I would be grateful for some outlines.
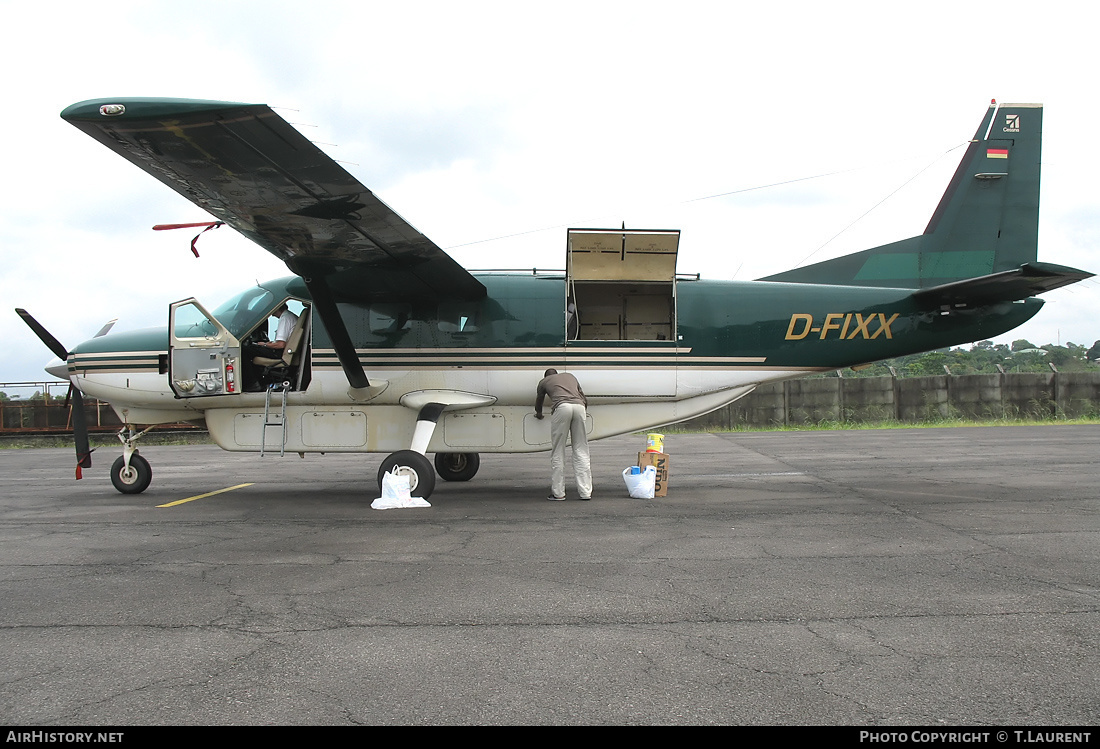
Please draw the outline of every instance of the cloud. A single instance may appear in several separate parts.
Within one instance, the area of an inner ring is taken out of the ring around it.
[[[119,95],[177,96],[268,103],[275,107],[411,222],[470,267],[564,266],[565,227],[599,224],[682,229],[681,270],[718,278],[753,278],[919,233],[954,167],[950,160],[880,204],[910,177],[971,135],[990,98],[1046,102],[1040,260],[1095,269],[1097,194],[1081,164],[1080,135],[1100,114],[1087,80],[1097,10],[1078,5],[1071,23],[1051,10],[1011,2],[989,9],[937,2],[902,8],[880,3],[780,4],[555,3],[551,6],[518,6],[513,3],[371,2],[192,2],[186,7],[121,1],[106,14],[99,6],[74,6],[61,15],[47,5],[21,4],[8,9],[9,40],[0,52],[10,107],[0,127],[8,146],[0,235],[0,292],[9,306],[44,308],[73,342],[117,312],[141,325],[164,319],[167,302],[193,294],[214,304],[257,279],[284,274],[281,264],[248,242],[213,233],[204,238],[200,262],[189,256],[189,236],[152,234],[153,223],[204,220],[201,211],[57,118],[62,107],[83,99]],[[1097,285],[1087,283],[1051,294],[1048,307],[1012,336],[1043,342],[1096,340]],[[0,381],[39,377],[45,350],[9,311],[12,352],[0,366]],[[833,172],[835,177],[748,189]]]

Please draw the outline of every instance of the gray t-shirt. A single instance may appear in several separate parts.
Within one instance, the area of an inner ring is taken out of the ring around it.
[[[549,396],[551,403],[551,412],[561,403],[574,403],[587,406],[587,400],[576,377],[569,373],[559,373],[545,377],[541,380],[537,388],[537,397],[535,407],[536,413],[541,413],[544,399]]]

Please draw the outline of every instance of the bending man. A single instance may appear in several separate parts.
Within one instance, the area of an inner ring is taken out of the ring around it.
[[[543,406],[546,396],[551,400],[551,492],[547,499],[559,501],[565,499],[564,468],[566,440],[570,437],[572,444],[573,470],[580,499],[590,501],[592,494],[592,484],[590,459],[585,428],[587,400],[577,379],[570,373],[558,373],[556,369],[547,369],[537,388],[535,407],[535,418],[544,419]]]

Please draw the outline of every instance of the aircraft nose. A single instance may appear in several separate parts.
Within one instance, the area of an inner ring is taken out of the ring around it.
[[[59,379],[67,381],[70,379],[69,373],[66,362],[60,359],[55,357],[47,363],[44,369],[46,372]]]

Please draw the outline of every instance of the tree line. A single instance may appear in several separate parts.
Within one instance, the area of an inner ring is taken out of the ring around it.
[[[26,397],[22,397],[18,395],[12,396],[0,390],[0,402],[35,402],[58,403],[64,403],[67,399],[64,391],[61,395],[40,392],[36,390],[31,396]]]
[[[844,371],[843,376],[873,377],[882,376],[914,377],[949,374],[956,375],[1031,372],[1049,372],[1053,369],[1062,372],[1100,371],[1100,340],[1089,347],[1069,342],[1064,345],[1048,344],[1038,346],[1025,339],[1017,339],[1010,344],[995,344],[991,341],[980,341],[968,347],[946,348],[924,353],[904,356],[878,362],[854,372]]]

